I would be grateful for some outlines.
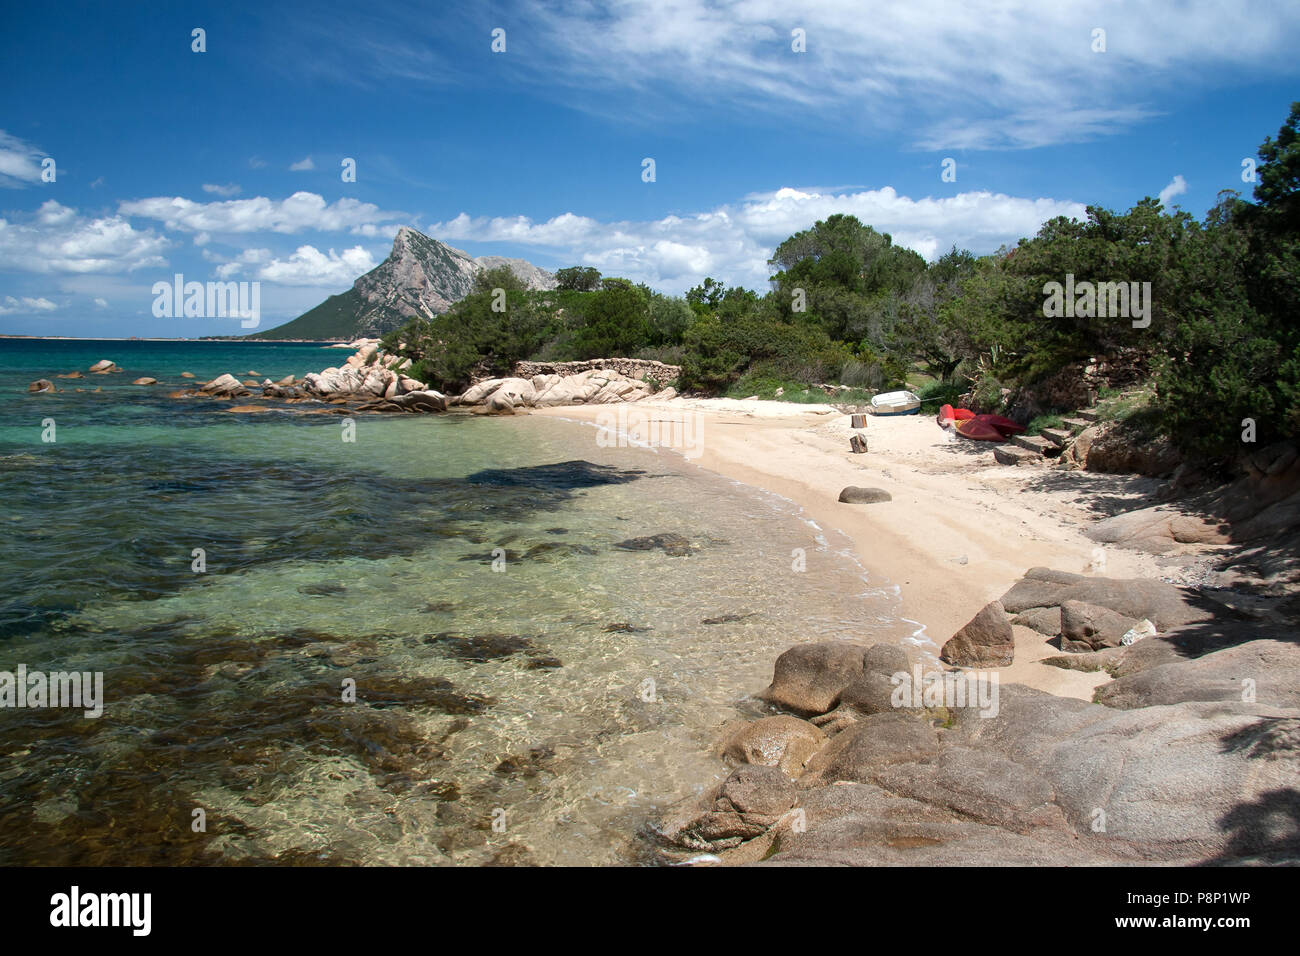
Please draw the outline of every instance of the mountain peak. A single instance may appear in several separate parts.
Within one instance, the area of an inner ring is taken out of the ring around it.
[[[381,336],[415,317],[430,319],[447,311],[454,303],[472,292],[476,275],[485,269],[506,265],[531,289],[554,289],[555,275],[524,260],[499,257],[475,258],[409,226],[399,227],[389,256],[379,266],[358,278],[349,291],[332,297],[288,324],[250,336],[254,338],[349,339]]]

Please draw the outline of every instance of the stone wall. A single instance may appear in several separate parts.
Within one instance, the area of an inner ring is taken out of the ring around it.
[[[575,362],[547,363],[521,361],[515,365],[513,373],[517,378],[530,379],[539,374],[558,374],[562,376],[569,376],[596,369],[614,371],[634,380],[654,379],[661,387],[680,377],[682,367],[651,360],[639,360],[624,358],[607,358]]]

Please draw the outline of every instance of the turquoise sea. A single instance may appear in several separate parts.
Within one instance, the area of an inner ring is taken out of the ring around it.
[[[764,712],[751,695],[769,682],[774,658],[793,643],[834,638],[871,641],[899,635],[895,590],[867,579],[844,539],[809,522],[791,502],[710,474],[668,451],[599,447],[594,427],[545,417],[358,415],[351,443],[339,414],[303,414],[311,405],[285,406],[261,415],[230,414],[228,402],[167,397],[176,390],[225,372],[276,379],[336,365],[348,353],[309,345],[182,342],[0,340],[0,670],[102,672],[105,710],[98,719],[70,709],[0,708],[0,864],[587,864],[648,862],[653,856],[642,830],[660,808],[715,783],[726,770],[712,748],[724,723]],[[102,359],[116,361],[122,374],[56,379]],[[689,552],[635,542],[652,535],[681,535]],[[58,394],[29,396],[26,385],[38,377],[54,380]],[[160,386],[129,384],[147,374]]]

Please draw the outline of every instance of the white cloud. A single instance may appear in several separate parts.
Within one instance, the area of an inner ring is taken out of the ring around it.
[[[615,113],[629,90],[640,100],[639,114],[654,122],[660,112],[700,102],[820,123],[828,118],[867,129],[910,130],[918,145],[928,149],[1025,147],[1084,140],[1117,132],[1156,112],[1152,101],[1192,86],[1213,87],[1234,76],[1291,72],[1300,23],[1286,3],[1244,5],[1215,0],[1152,0],[1139,4],[1028,0],[876,0],[865,9],[861,0],[821,0],[792,11],[787,0],[666,0],[653,4],[589,0],[581,3],[531,6],[514,12],[518,31],[527,30],[532,55],[502,65],[565,87],[566,102],[579,108]],[[791,51],[791,29],[806,31],[806,53]],[[1106,52],[1093,52],[1092,30],[1106,29]]]
[[[311,156],[307,156],[302,160],[293,163],[288,167],[292,171],[309,171],[315,169],[315,165]]]
[[[377,264],[369,252],[359,245],[338,254],[332,248],[325,254],[310,245],[302,245],[287,259],[272,259],[261,266],[257,273],[257,279],[289,285],[338,287],[350,285],[357,277],[374,268]]]
[[[375,205],[346,197],[329,204],[319,194],[301,191],[279,201],[263,197],[205,203],[178,197],[156,197],[121,202],[118,210],[123,215],[144,217],[162,222],[168,229],[219,234],[271,231],[285,233],[313,230],[328,232],[348,230],[359,235],[369,227],[405,219],[407,214],[381,210]]]
[[[12,222],[0,218],[0,261],[11,268],[38,273],[103,273],[126,272],[146,267],[165,266],[167,261],[163,254],[169,244],[168,240],[150,230],[137,230],[124,218],[117,216],[89,219],[53,200],[46,200],[28,222]]]
[[[17,298],[6,295],[0,305],[0,315],[13,314],[29,314],[39,312],[53,311],[59,308],[56,304],[43,297],[38,298],[24,297]]]
[[[93,301],[95,305],[99,308],[108,308],[109,304],[105,298],[101,297],[95,297]]]
[[[243,272],[245,266],[262,264],[271,260],[273,256],[271,250],[264,248],[251,248],[243,251],[236,258],[229,260],[223,260],[214,253],[204,250],[204,257],[210,261],[220,264],[215,271],[218,278],[225,280]]]
[[[786,188],[694,214],[647,221],[602,222],[568,212],[541,223],[522,217],[471,217],[464,213],[448,221],[431,225],[427,232],[445,241],[507,242],[549,249],[566,263],[585,264],[668,291],[681,292],[708,276],[762,290],[772,272],[767,263],[777,245],[787,237],[835,213],[851,214],[880,231],[890,233],[895,242],[932,259],[955,245],[983,254],[1035,234],[1044,222],[1057,216],[1084,219],[1085,205],[1068,200],[1023,198],[981,191],[940,198],[910,198],[888,188],[838,193]]]
[[[240,185],[234,183],[222,184],[209,184],[206,183],[202,185],[203,191],[208,193],[213,194],[226,198],[230,198],[239,194],[242,190]]]
[[[1172,181],[1161,190],[1158,197],[1160,203],[1164,206],[1168,207],[1171,199],[1176,196],[1184,194],[1188,191],[1188,184],[1182,175],[1175,175]]]
[[[35,147],[0,129],[0,187],[13,188],[21,188],[28,183],[37,183],[41,181],[41,162],[45,155]]]
[[[402,226],[396,221],[383,224],[375,224],[369,223],[354,227],[349,231],[354,235],[366,238],[381,238],[391,241]],[[406,223],[415,227],[414,221]]]
[[[261,159],[260,157],[255,156],[249,158],[249,167],[256,169],[263,168],[267,165],[266,161]]]

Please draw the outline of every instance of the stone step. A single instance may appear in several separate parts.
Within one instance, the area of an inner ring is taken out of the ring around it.
[[[1040,434],[1041,436],[1051,442],[1059,448],[1063,448],[1065,444],[1069,442],[1073,435],[1071,431],[1067,429],[1049,428],[1042,428]]]
[[[1095,408],[1093,409],[1078,410],[1075,414],[1077,418],[1091,423],[1099,420],[1099,413]]]
[[[1018,465],[1024,463],[1042,462],[1043,458],[1042,454],[1017,445],[1001,445],[994,448],[994,458],[999,464],[1008,465]]]
[[[1092,424],[1092,421],[1081,418],[1071,418],[1062,418],[1063,425],[1070,430],[1073,434],[1077,434]]]
[[[1049,457],[1053,457],[1060,453],[1060,448],[1052,442],[1039,436],[1017,435],[1011,438],[1013,444],[1023,449]]]

